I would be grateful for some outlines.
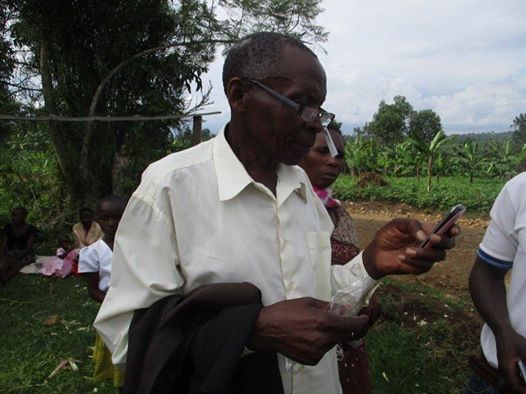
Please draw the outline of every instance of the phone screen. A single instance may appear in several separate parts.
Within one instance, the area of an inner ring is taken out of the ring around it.
[[[435,234],[442,235],[446,233],[460,218],[464,213],[467,209],[461,204],[456,204],[450,211],[434,228],[431,234]],[[430,245],[429,235],[422,243],[419,247],[425,247]]]

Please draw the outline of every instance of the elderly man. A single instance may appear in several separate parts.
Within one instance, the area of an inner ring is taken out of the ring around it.
[[[141,184],[130,200],[116,237],[112,283],[95,324],[113,353],[113,360],[118,365],[126,362],[128,328],[135,310],[148,307],[162,298],[174,294],[185,294],[204,284],[226,282],[250,282],[261,290],[263,306],[246,347],[255,352],[269,350],[276,351],[284,393],[332,394],[341,393],[334,344],[355,339],[365,331],[368,316],[346,317],[329,313],[327,307],[332,295],[353,281],[361,281],[364,295],[374,288],[378,279],[388,274],[425,272],[437,261],[445,259],[444,249],[452,244],[450,237],[431,236],[434,247],[425,249],[417,247],[431,228],[412,220],[395,220],[379,231],[374,239],[359,256],[345,266],[330,266],[330,236],[333,225],[323,205],[314,192],[305,173],[296,165],[312,146],[316,135],[335,117],[321,108],[326,96],[326,75],[315,54],[300,42],[277,33],[257,33],[244,38],[229,51],[223,70],[224,90],[231,109],[231,120],[214,139],[182,152],[171,155],[149,166],[143,175]]]

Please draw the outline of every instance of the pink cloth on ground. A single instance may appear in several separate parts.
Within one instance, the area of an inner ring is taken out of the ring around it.
[[[63,255],[66,251],[60,247],[57,251],[57,256],[50,260],[44,263],[42,274],[46,276],[55,276],[60,278],[64,278],[70,274],[75,260],[78,255],[79,251],[78,249],[73,249],[63,258],[58,257],[59,255]]]

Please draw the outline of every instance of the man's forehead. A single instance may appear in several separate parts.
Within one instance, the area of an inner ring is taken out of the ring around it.
[[[309,91],[315,96],[320,96],[325,97],[326,93],[326,75],[324,70],[317,58],[308,52],[298,48],[288,46],[283,49],[279,57],[279,61],[276,65],[272,73],[261,79],[275,88],[286,88],[295,85]]]
[[[326,81],[326,75],[323,67],[317,58],[311,53],[305,50],[299,48],[286,45],[281,49],[281,53],[279,57],[280,61],[280,68],[284,75],[282,76],[289,78],[297,76],[300,73],[310,74],[314,77],[319,77]]]

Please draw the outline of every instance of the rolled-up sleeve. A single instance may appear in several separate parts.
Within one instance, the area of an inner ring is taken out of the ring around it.
[[[148,307],[160,299],[179,292],[185,281],[178,269],[179,262],[176,238],[168,195],[161,195],[156,198],[145,198],[140,187],[130,200],[119,225],[115,241],[111,278],[111,285],[97,316],[94,325],[113,355],[113,363],[122,366],[126,361],[129,326],[135,310]]]
[[[360,252],[356,257],[344,265],[332,265],[332,291],[333,297],[339,291],[343,291],[350,286],[356,286],[357,283],[361,290],[359,300],[355,300],[360,307],[360,308],[367,305],[370,298],[379,285],[380,281],[371,278],[367,272],[363,263],[362,252]]]

